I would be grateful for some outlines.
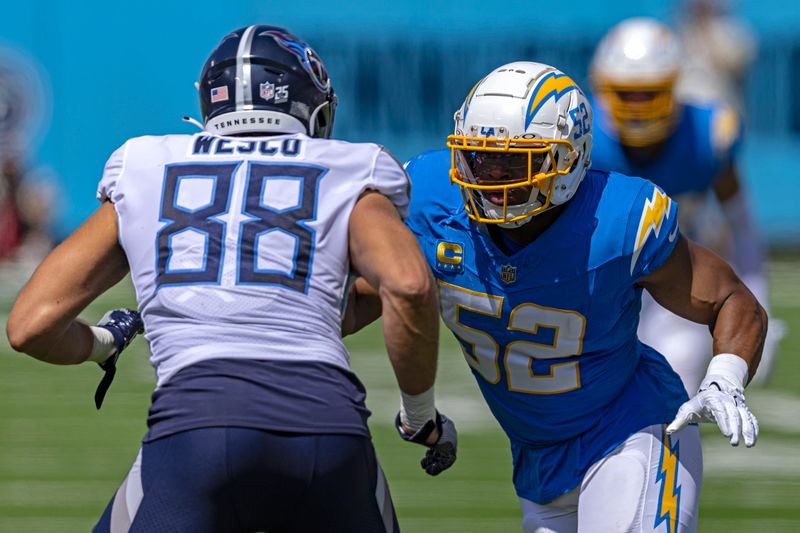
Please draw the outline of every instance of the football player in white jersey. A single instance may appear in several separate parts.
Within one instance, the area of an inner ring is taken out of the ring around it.
[[[55,365],[96,361],[107,370],[105,388],[113,375],[115,359],[144,324],[157,377],[147,432],[137,459],[94,530],[99,531],[163,531],[378,532],[398,530],[392,502],[370,440],[364,387],[351,371],[341,336],[344,297],[352,269],[379,288],[387,350],[401,391],[401,411],[396,421],[405,439],[429,447],[421,466],[434,476],[455,461],[456,434],[453,424],[435,410],[433,395],[438,336],[436,295],[430,272],[413,237],[400,220],[409,203],[409,181],[403,168],[381,146],[329,140],[337,100],[322,61],[305,42],[280,27],[251,25],[228,34],[210,56],[201,73],[199,92],[205,132],[194,134],[131,138],[110,157],[97,191],[103,205],[42,263],[20,294],[8,320],[7,333],[13,348]],[[90,302],[130,272],[141,313],[117,309],[92,328],[75,317]]]

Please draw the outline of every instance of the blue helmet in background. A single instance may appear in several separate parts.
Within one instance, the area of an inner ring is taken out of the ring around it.
[[[247,133],[303,133],[313,137],[328,138],[331,133],[337,100],[325,67],[320,58],[309,45],[283,28],[265,25],[252,25],[229,33],[210,55],[202,70],[198,87],[202,117],[207,131],[224,135]]]

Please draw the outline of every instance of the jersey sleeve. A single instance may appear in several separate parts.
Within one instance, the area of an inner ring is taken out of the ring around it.
[[[710,138],[712,151],[716,160],[722,164],[733,159],[737,154],[741,139],[742,133],[741,122],[738,115],[735,110],[726,105],[720,105],[712,109],[710,116]]]
[[[410,206],[408,217],[405,220],[406,225],[411,231],[417,235],[420,235],[420,226],[424,217],[421,209],[420,208],[420,202],[415,199]],[[408,174],[410,180],[416,180],[416,174],[418,171],[420,157],[418,155],[402,164]],[[419,192],[419,186],[413,189],[412,195],[413,193],[416,197]]]
[[[418,236],[435,234],[442,223],[452,215],[453,207],[451,201],[452,191],[448,176],[450,161],[450,155],[449,150],[437,150],[420,154],[407,161],[404,166],[413,185],[409,215],[405,221],[410,230]],[[462,209],[459,196],[458,210]]]
[[[96,195],[97,199],[103,202],[109,199],[112,203],[116,203],[120,197],[118,190],[118,183],[123,171],[124,167],[125,156],[127,151],[128,143],[126,143],[112,153],[105,165],[102,178],[98,186]]]
[[[373,168],[369,188],[377,191],[389,198],[396,207],[401,217],[405,219],[407,217],[410,198],[410,190],[411,184],[408,176],[402,165],[387,151],[382,146],[376,156]]]
[[[678,205],[658,187],[648,181],[640,188],[629,214],[624,243],[625,249],[626,267],[634,282],[650,274],[663,265],[674,249],[679,237],[678,216]]]

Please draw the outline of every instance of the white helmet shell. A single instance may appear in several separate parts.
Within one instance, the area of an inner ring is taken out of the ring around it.
[[[497,141],[507,139],[511,151],[523,151],[526,140],[529,147],[534,139],[539,147],[546,146],[549,157],[545,157],[541,169],[532,169],[539,177],[535,183],[543,184],[541,177],[552,178],[539,188],[535,184],[527,203],[499,206],[484,199],[478,187],[457,180],[462,188],[472,189],[471,193],[476,193],[483,216],[473,216],[468,205],[467,210],[471,217],[482,222],[498,223],[503,227],[517,227],[551,205],[561,205],[573,197],[590,164],[592,113],[590,105],[583,92],[567,75],[551,66],[533,62],[515,62],[498,67],[473,87],[462,106],[455,114],[455,135],[450,138],[466,138],[472,147],[489,137]],[[463,146],[460,150],[448,143],[456,152],[467,151],[469,147]],[[540,154],[545,148],[537,148]]]
[[[643,17],[637,17],[624,20],[610,30],[597,46],[590,68],[593,77],[598,77],[616,84],[645,85],[651,83],[659,83],[677,76],[681,65],[682,51],[679,41],[668,27],[654,19]]]
[[[615,134],[624,145],[637,148],[656,145],[664,141],[674,129],[680,108],[673,96],[673,90],[680,70],[683,53],[677,38],[668,27],[651,18],[632,18],[622,22],[610,30],[597,47],[591,65],[591,77],[597,104],[601,112],[609,114],[615,130]]]

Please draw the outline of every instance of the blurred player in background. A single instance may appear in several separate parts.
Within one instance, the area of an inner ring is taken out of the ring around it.
[[[0,47],[0,261],[40,261],[53,245],[49,227],[52,215],[53,178],[48,170],[31,162],[37,136],[46,126],[49,104],[45,81],[34,61],[20,51]]]
[[[676,203],[650,181],[589,169],[592,147],[592,109],[580,88],[564,72],[540,63],[518,62],[501,66],[477,82],[455,115],[455,133],[448,138],[449,150],[428,151],[412,159],[406,167],[414,184],[408,222],[438,282],[441,318],[457,338],[490,409],[510,439],[514,468],[514,484],[522,507],[524,531],[531,533],[666,531],[695,531],[702,470],[699,430],[691,421],[714,421],[735,446],[742,435],[748,447],[757,439],[758,424],[744,403],[743,388],[756,369],[766,328],[766,313],[725,262],[680,234]],[[715,353],[699,391],[690,401],[679,378],[660,353],[636,339],[642,289],[677,314],[713,326]],[[354,329],[374,318],[381,308],[367,282],[357,280]]]
[[[758,43],[754,32],[745,21],[731,14],[727,0],[688,0],[683,3],[678,22],[677,34],[685,51],[680,66],[680,74],[675,87],[676,94],[682,101],[723,103],[733,109],[741,117],[745,116],[744,88],[747,72],[758,52]]]
[[[23,241],[23,219],[18,200],[19,192],[20,173],[14,159],[3,160],[0,169],[0,261],[11,259]]]
[[[380,146],[329,140],[337,100],[322,61],[306,43],[282,28],[251,25],[228,34],[205,62],[199,84],[204,133],[132,138],[110,156],[97,192],[103,205],[43,262],[21,293],[8,319],[7,332],[12,347],[56,365],[98,361],[112,378],[117,357],[144,324],[158,378],[143,445],[132,468],[94,530],[99,531],[160,531],[381,532],[398,530],[390,494],[371,444],[363,386],[351,370],[341,336],[342,303],[351,266],[380,290],[386,345],[402,394],[400,422],[405,439],[429,447],[421,466],[435,476],[455,461],[455,428],[435,410],[433,394],[438,338],[435,288],[418,244],[399,218],[408,208],[409,182],[403,167]],[[141,312],[113,310],[93,328],[75,318],[88,303],[122,279],[130,270]]]
[[[54,179],[48,169],[40,167],[23,167],[23,160],[12,155],[2,161],[0,168],[0,262],[11,261],[14,269],[21,264],[30,266],[39,262],[52,249],[53,243],[50,227],[53,216]],[[28,269],[26,275],[31,274]]]
[[[737,273],[764,306],[768,307],[768,289],[764,268],[765,252],[737,172],[736,160],[740,131],[739,116],[723,100],[699,106],[676,99],[674,88],[685,56],[675,35],[664,25],[652,19],[636,18],[624,21],[609,31],[597,47],[591,66],[591,75],[594,91],[595,124],[592,166],[597,169],[614,171],[651,180],[681,204],[681,230],[691,238],[719,250],[721,237],[729,230],[733,241],[732,263]],[[697,390],[712,353],[712,340],[708,328],[672,314],[645,294],[639,331],[641,340],[663,353],[681,377],[689,394]],[[771,334],[768,339],[756,379],[765,380],[772,369],[778,336]],[[711,194],[720,203],[726,227],[708,227],[707,202]]]

